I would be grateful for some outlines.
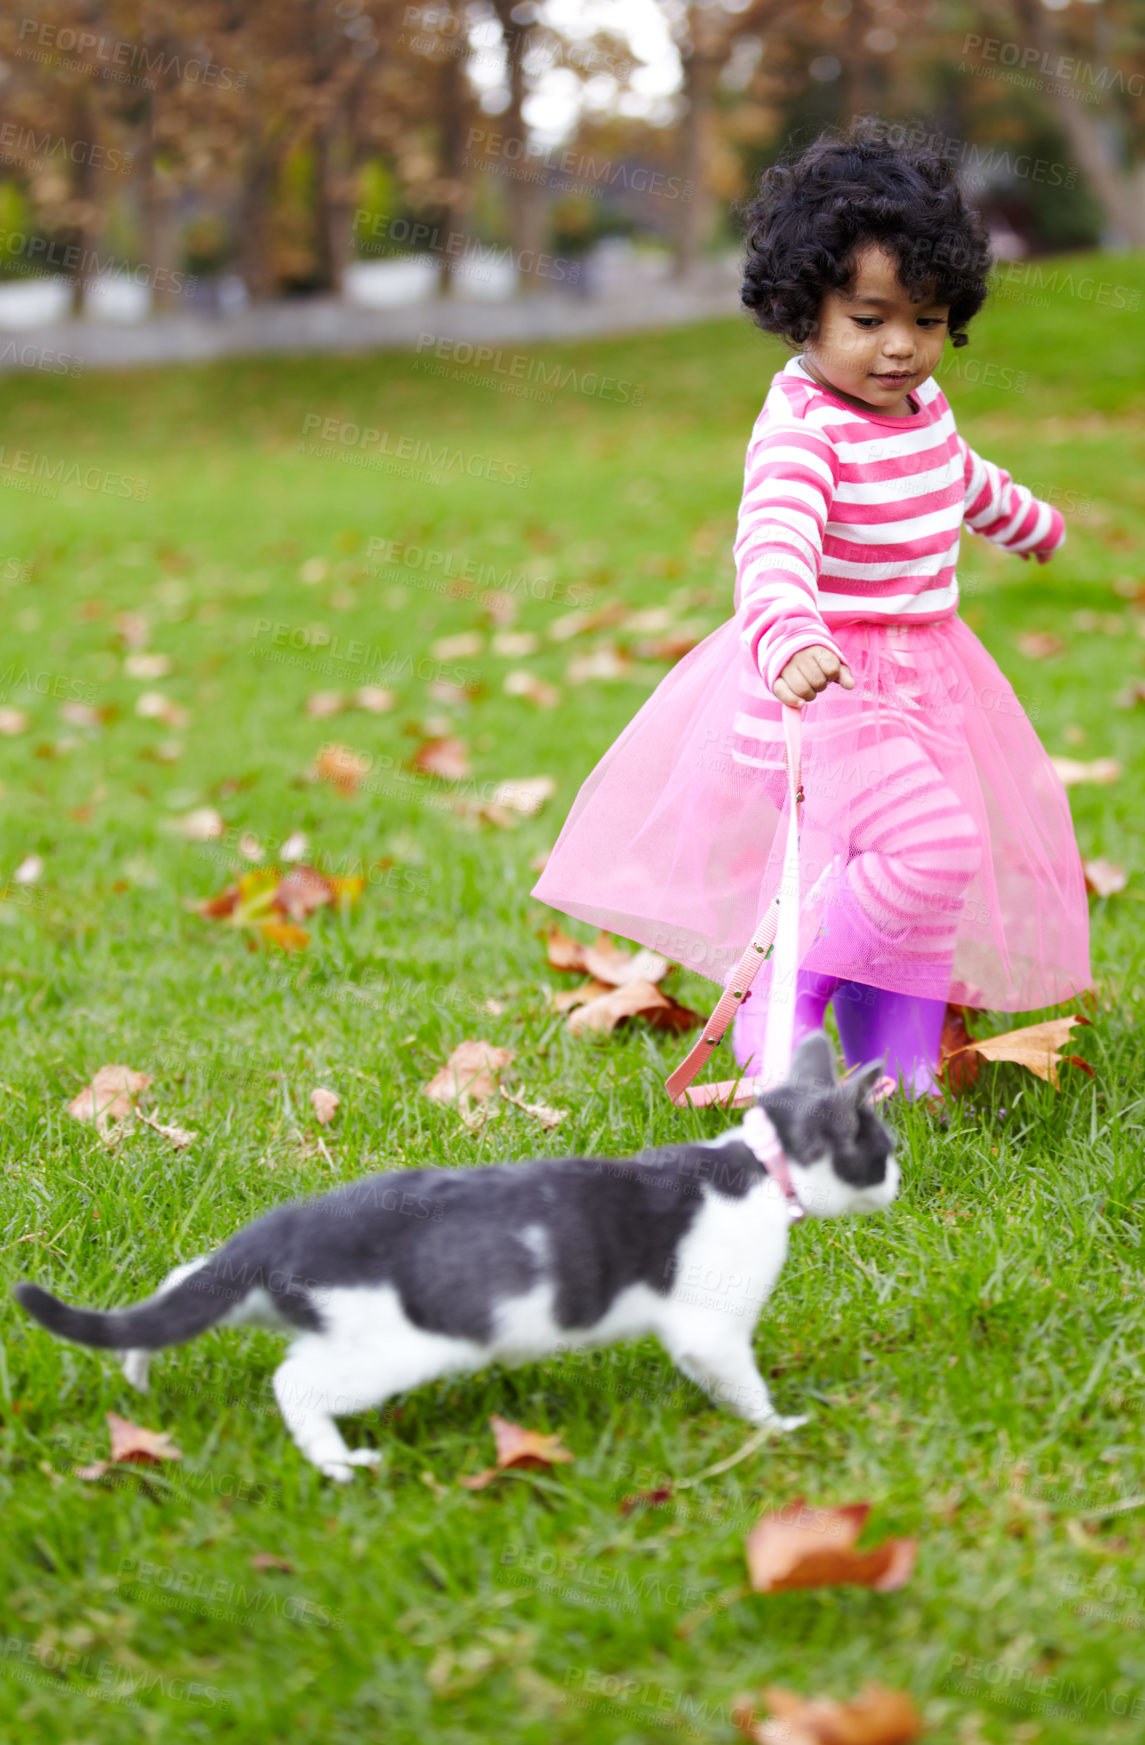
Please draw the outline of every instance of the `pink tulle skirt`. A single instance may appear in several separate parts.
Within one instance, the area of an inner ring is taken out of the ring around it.
[[[831,628],[856,678],[853,692],[833,684],[803,711],[804,824],[801,842],[801,960],[810,970],[893,990],[1011,1012],[1070,1000],[1089,986],[1088,911],[1083,875],[1065,791],[1008,681],[971,631],[954,617],[932,625],[859,623]],[[786,801],[781,706],[763,686],[732,619],[719,628],[671,671],[585,782],[533,894],[554,908],[650,947],[722,983],[779,887]]]

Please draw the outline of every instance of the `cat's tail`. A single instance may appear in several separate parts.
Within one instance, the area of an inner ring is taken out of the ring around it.
[[[153,1350],[187,1341],[223,1318],[235,1305],[235,1292],[225,1290],[207,1265],[128,1310],[104,1312],[77,1308],[64,1303],[33,1282],[17,1283],[13,1293],[24,1309],[54,1334],[97,1348],[122,1350],[137,1349]]]

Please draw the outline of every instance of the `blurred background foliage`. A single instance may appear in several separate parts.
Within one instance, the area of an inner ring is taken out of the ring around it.
[[[1006,254],[1145,246],[1145,13],[1141,0],[619,0],[432,0],[45,0],[0,18],[0,278],[65,271],[79,311],[92,269],[146,267],[159,306],[174,297],[180,273],[239,279],[249,300],[340,291],[350,262],[431,249],[446,294],[470,248],[505,248],[515,265],[545,249],[575,257],[617,234],[668,249],[680,276],[734,239],[734,210],[764,166],[821,128],[872,111],[945,144]],[[659,32],[661,69],[650,68],[647,44]],[[518,289],[538,290],[543,276],[521,270]]]

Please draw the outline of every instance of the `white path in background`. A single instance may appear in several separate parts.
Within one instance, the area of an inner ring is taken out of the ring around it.
[[[74,374],[81,368],[114,369],[206,361],[237,355],[415,351],[424,335],[473,343],[558,342],[592,336],[666,328],[739,312],[738,279],[722,267],[686,284],[672,281],[635,285],[623,293],[591,298],[565,294],[534,295],[495,304],[438,299],[397,308],[365,309],[331,299],[317,298],[250,307],[223,317],[174,313],[131,325],[70,320],[0,332],[0,371],[52,371],[48,358],[66,357]]]

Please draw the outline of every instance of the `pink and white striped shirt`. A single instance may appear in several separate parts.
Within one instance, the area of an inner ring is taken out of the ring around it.
[[[736,605],[742,635],[769,690],[790,658],[812,644],[836,648],[829,627],[858,621],[932,623],[954,616],[959,602],[955,566],[963,520],[974,531],[1013,552],[1049,552],[1063,543],[1063,516],[995,465],[979,457],[957,433],[950,407],[933,377],[912,393],[919,412],[905,419],[860,411],[815,383],[795,357],[775,376],[748,447],[736,540]]]

